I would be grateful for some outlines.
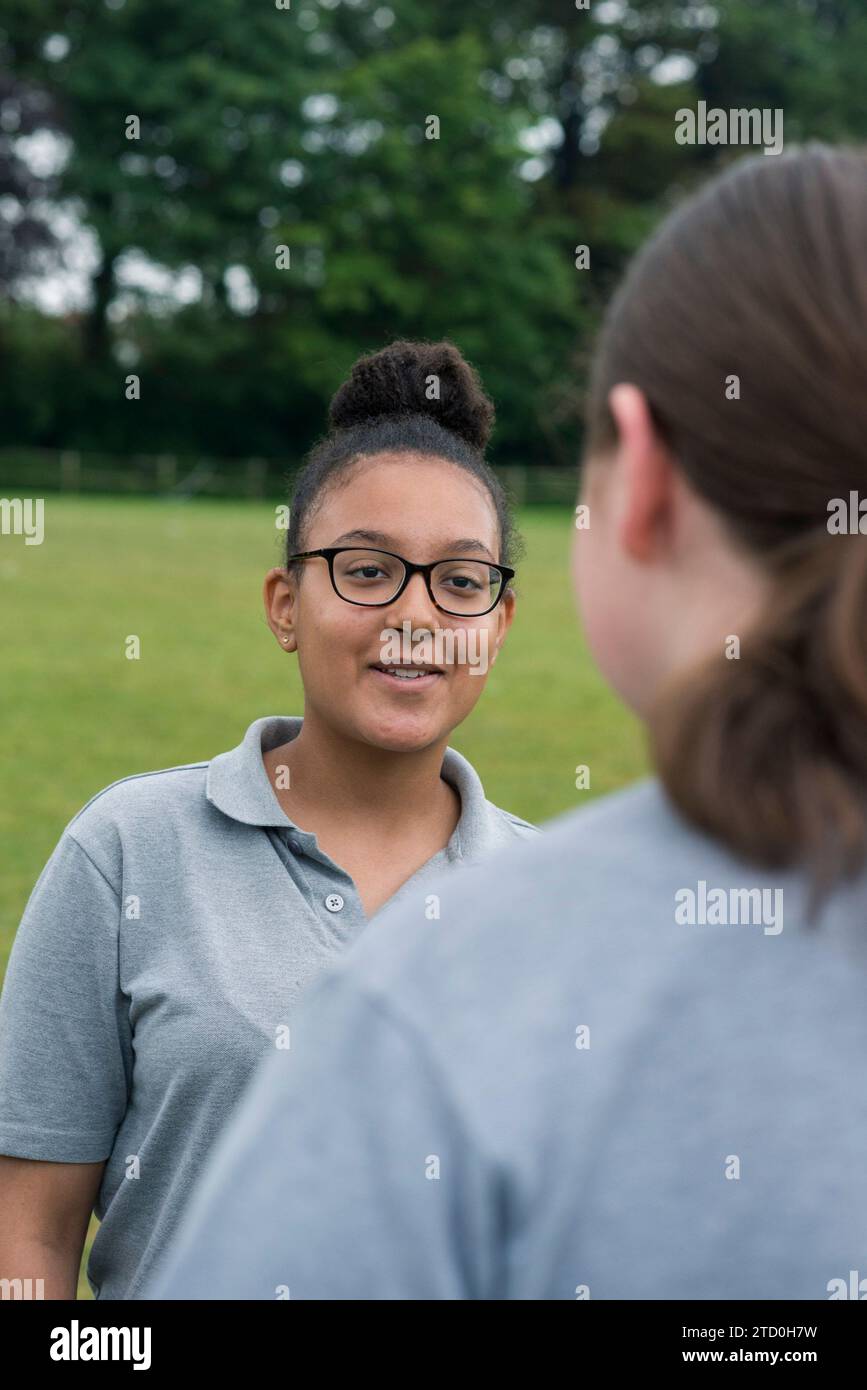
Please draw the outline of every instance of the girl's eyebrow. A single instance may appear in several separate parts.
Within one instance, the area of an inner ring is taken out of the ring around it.
[[[361,529],[355,529],[344,533],[331,544],[339,545],[345,542],[355,540],[363,540],[384,548],[390,548],[392,544],[392,538],[380,532]]]
[[[344,533],[332,543],[338,545],[352,541],[361,540],[385,549],[395,549],[396,544],[392,537],[380,532],[361,529],[355,529]],[[465,550],[490,556],[491,552],[487,546],[479,540],[474,538],[459,538],[445,543],[443,549],[451,552],[458,558]]]

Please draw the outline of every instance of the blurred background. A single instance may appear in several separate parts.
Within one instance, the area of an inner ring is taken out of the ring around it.
[[[356,357],[395,337],[452,337],[478,368],[499,409],[494,461],[526,470],[573,467],[579,441],[574,411],[590,333],[623,261],[677,195],[739,150],[674,142],[674,111],[685,106],[783,108],[787,143],[818,136],[834,140],[864,136],[867,8],[862,0],[731,0],[717,4],[635,0],[495,0],[271,0],[250,7],[238,0],[0,0],[0,437],[3,483],[62,484],[61,451],[70,487],[112,463],[117,487],[208,492],[205,463],[253,495],[296,461],[323,427],[327,400]],[[125,369],[142,377],[141,399],[132,404],[123,394]],[[574,268],[577,244],[591,247],[589,271]],[[440,122],[439,139],[426,138],[431,115]],[[162,460],[149,478],[140,456]],[[291,265],[277,267],[279,246],[288,248]]]
[[[29,547],[21,534],[0,534],[3,762],[0,970],[36,877],[68,820],[103,786],[130,773],[206,759],[238,743],[251,719],[302,710],[294,662],[277,651],[262,614],[261,579],[280,554],[274,514],[309,446],[324,429],[328,400],[356,358],[398,337],[453,340],[478,369],[499,413],[490,456],[517,502],[527,550],[518,572],[519,616],[478,708],[452,741],[475,762],[491,800],[537,822],[630,781],[646,768],[640,730],[600,682],[584,650],[573,612],[567,565],[581,445],[580,403],[595,326],[628,256],[676,200],[721,165],[749,150],[675,142],[675,112],[683,107],[781,108],[787,147],[808,138],[860,142],[866,135],[867,7],[863,0],[729,0],[714,4],[641,0],[427,0],[172,0],[0,0],[0,496],[45,499],[45,542]],[[140,636],[141,659],[126,660],[128,635]],[[589,787],[576,789],[577,767],[589,768]],[[576,247],[589,247],[589,265],[576,268]]]

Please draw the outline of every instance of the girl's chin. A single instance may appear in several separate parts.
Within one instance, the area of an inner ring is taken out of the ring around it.
[[[419,711],[414,714],[407,712],[403,714],[390,713],[386,716],[372,716],[362,721],[359,733],[364,742],[386,751],[397,752],[409,752],[418,751],[433,744],[446,733],[440,722]]]

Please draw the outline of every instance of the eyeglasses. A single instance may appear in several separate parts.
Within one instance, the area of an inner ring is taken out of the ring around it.
[[[332,586],[342,600],[361,606],[386,606],[400,596],[415,573],[423,574],[430,599],[439,610],[452,616],[467,617],[483,616],[497,606],[515,572],[512,568],[477,559],[451,558],[427,564],[415,564],[392,552],[370,548],[333,547],[299,553],[290,557],[288,563],[316,557],[326,558]]]

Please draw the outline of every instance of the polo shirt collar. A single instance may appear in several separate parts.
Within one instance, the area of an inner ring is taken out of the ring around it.
[[[214,757],[208,765],[206,777],[206,797],[216,808],[229,817],[245,824],[293,830],[301,841],[315,844],[315,835],[302,830],[283,812],[271,785],[263,761],[262,752],[298,737],[303,721],[299,716],[265,716],[251,722],[239,746]],[[486,799],[482,784],[472,765],[454,749],[446,748],[441,774],[457,791],[461,800],[461,816],[445,850],[448,860],[474,856],[492,844],[496,811]]]

